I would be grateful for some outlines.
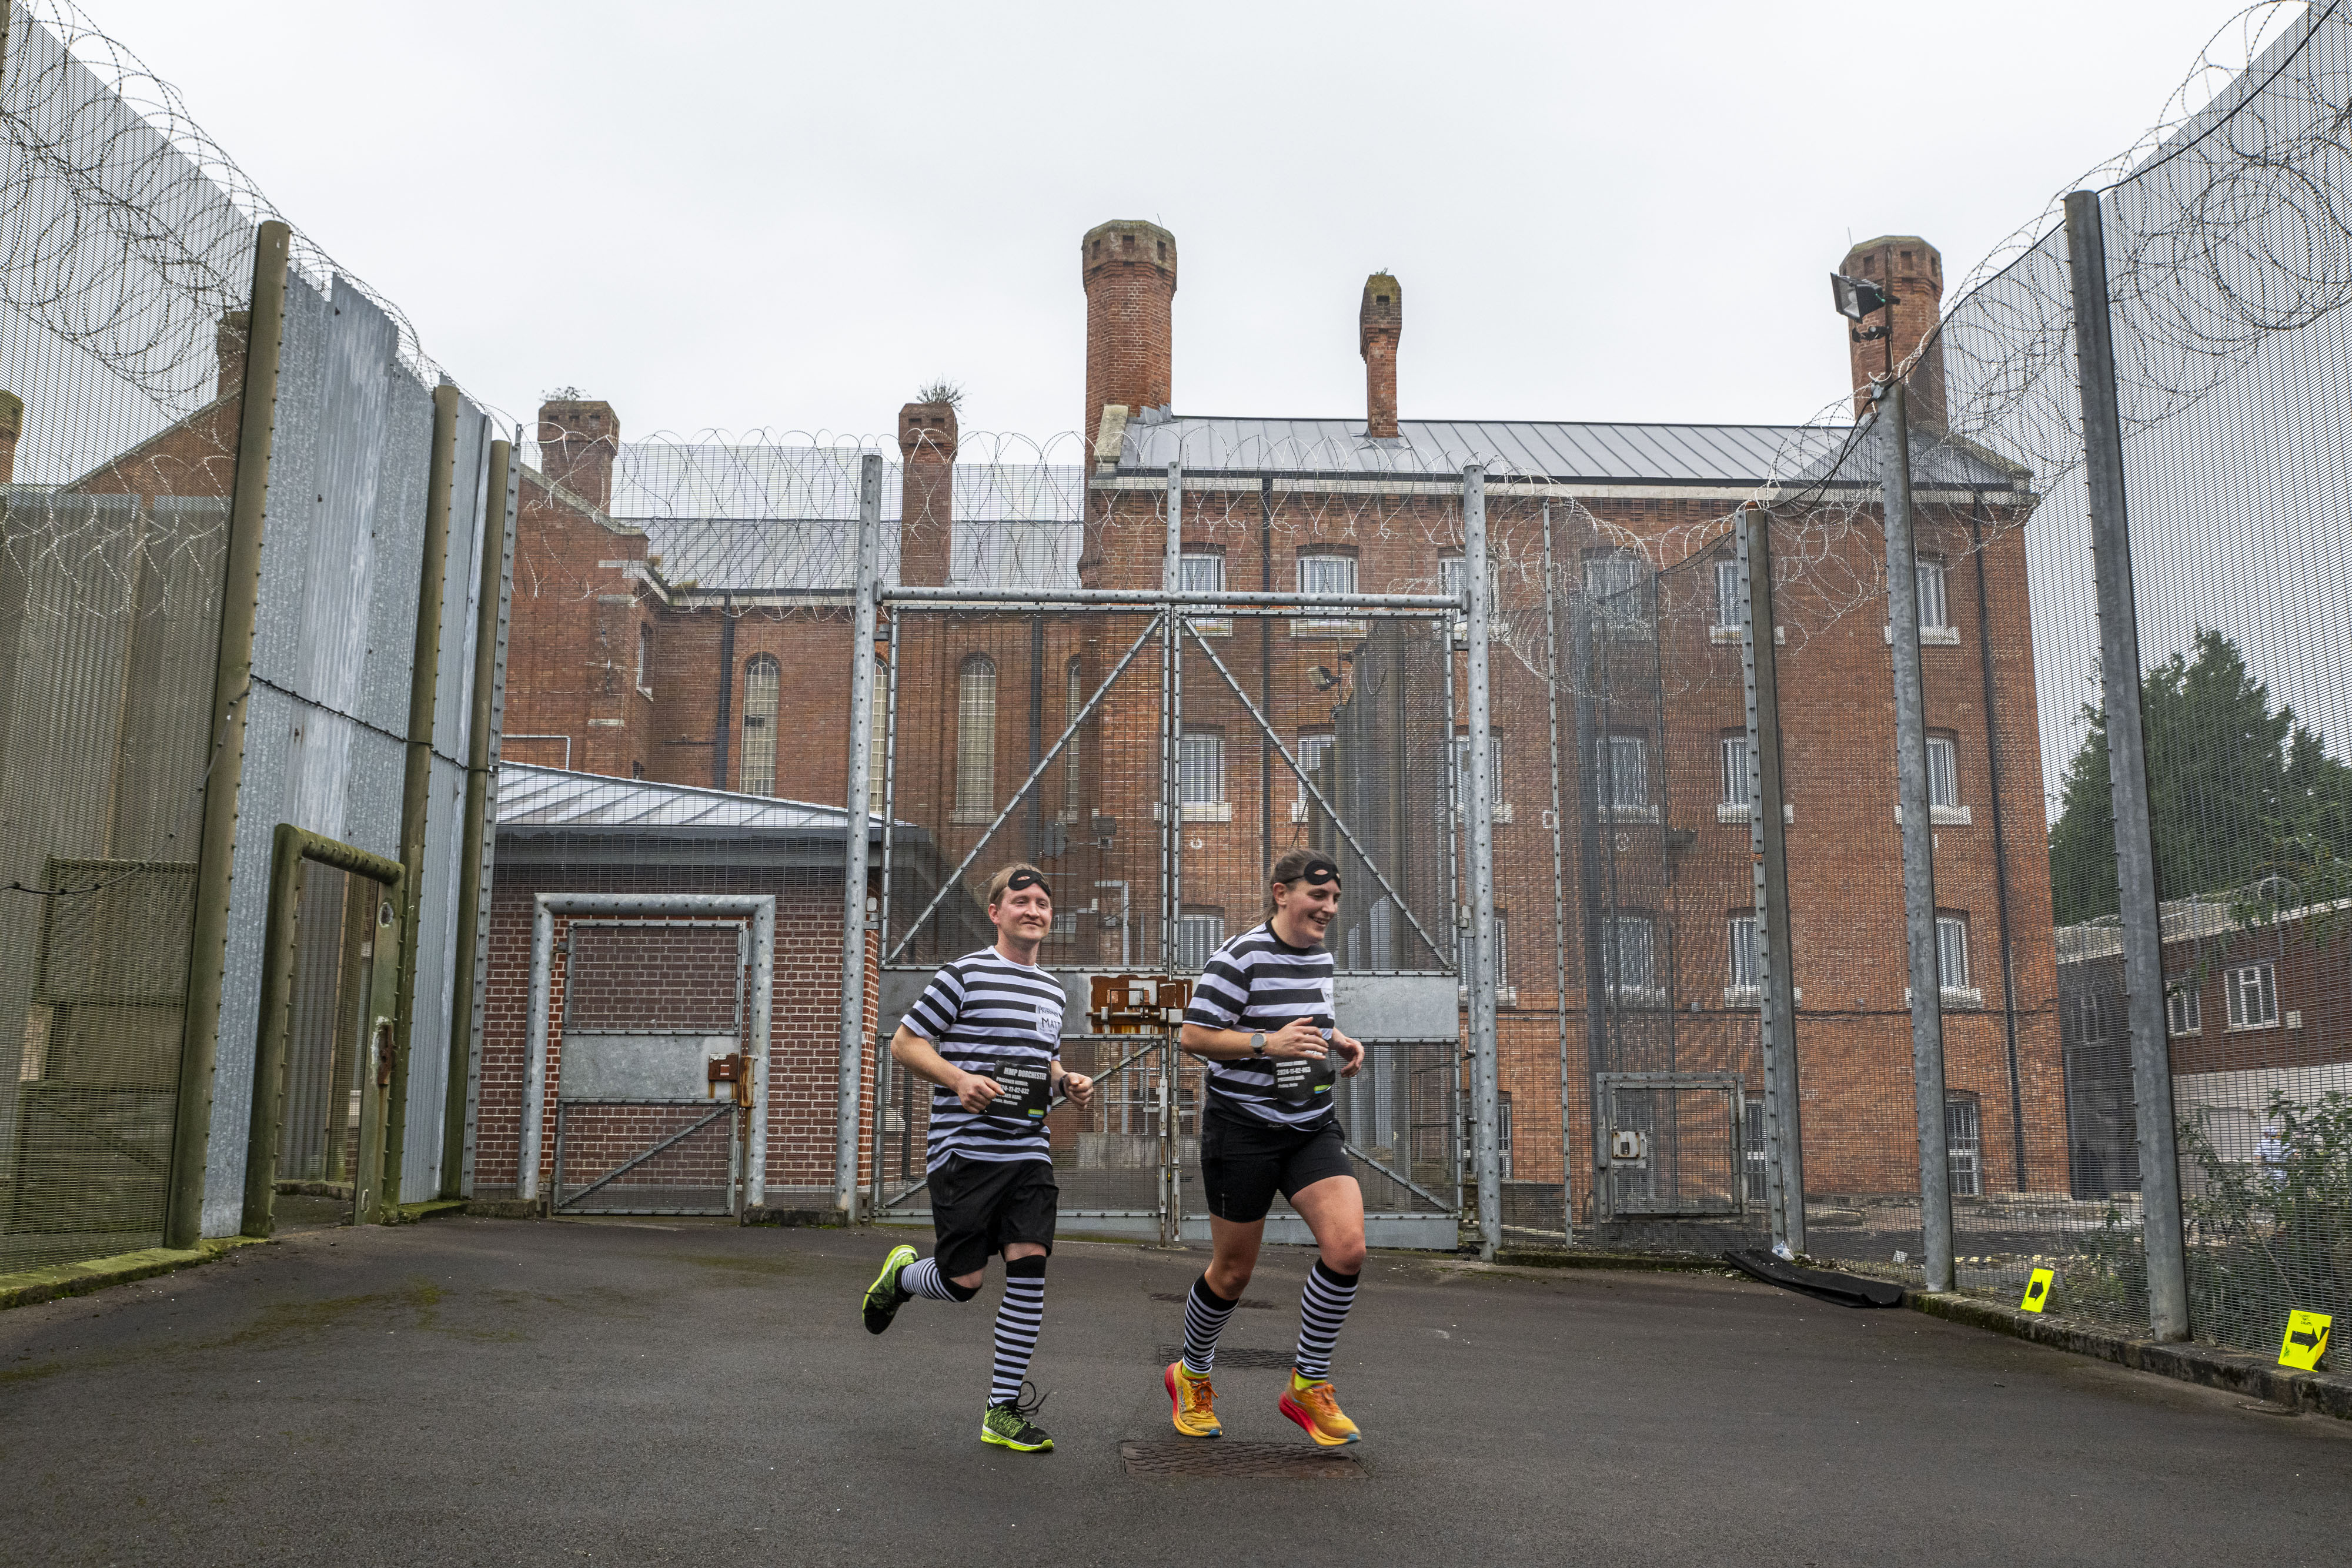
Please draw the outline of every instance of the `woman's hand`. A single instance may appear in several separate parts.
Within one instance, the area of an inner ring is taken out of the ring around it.
[[[1330,1044],[1339,1054],[1342,1063],[1342,1075],[1352,1077],[1360,1071],[1367,1051],[1361,1042],[1344,1034],[1335,1027],[1330,1033]]]
[[[1062,1089],[1072,1103],[1083,1109],[1090,1106],[1096,1083],[1089,1076],[1074,1072],[1065,1072],[1060,1082]]]
[[[1319,1059],[1327,1055],[1327,1047],[1320,1030],[1310,1019],[1294,1019],[1266,1039],[1265,1056],[1273,1059]]]

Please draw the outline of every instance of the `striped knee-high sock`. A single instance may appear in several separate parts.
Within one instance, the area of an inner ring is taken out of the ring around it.
[[[1339,1275],[1317,1260],[1302,1294],[1301,1324],[1295,1362],[1297,1375],[1311,1382],[1328,1379],[1332,1351],[1355,1296],[1360,1275]]]
[[[1238,1306],[1238,1299],[1229,1300],[1219,1295],[1207,1285],[1205,1273],[1198,1279],[1186,1299],[1184,1317],[1184,1346],[1183,1364],[1187,1372],[1196,1377],[1207,1377],[1213,1370],[1217,1341],[1229,1318]]]
[[[1029,1257],[1007,1262],[1005,1290],[994,1323],[994,1356],[990,1401],[992,1405],[1009,1405],[1018,1401],[1042,1326],[1045,1277],[1047,1260],[1044,1257]]]
[[[926,1258],[906,1267],[898,1275],[898,1289],[905,1296],[951,1301],[966,1301],[977,1293],[977,1288],[957,1285],[943,1275],[935,1258]]]

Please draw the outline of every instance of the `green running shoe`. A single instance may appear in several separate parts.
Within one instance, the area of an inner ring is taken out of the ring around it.
[[[889,1327],[900,1304],[908,1298],[898,1288],[900,1271],[917,1261],[917,1253],[911,1246],[899,1245],[888,1254],[880,1271],[863,1296],[863,1322],[870,1333],[880,1334]]]
[[[984,1414],[982,1433],[983,1443],[1004,1447],[1021,1452],[1041,1452],[1053,1450],[1053,1439],[1030,1418],[1043,1407],[1046,1396],[989,1406]]]

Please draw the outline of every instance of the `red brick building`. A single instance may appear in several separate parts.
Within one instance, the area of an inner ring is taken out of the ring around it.
[[[1185,585],[1229,591],[1425,592],[1460,590],[1459,468],[1485,463],[1502,619],[1495,657],[1497,909],[1504,916],[1502,1049],[1515,1182],[1558,1186],[1565,1156],[1580,1207],[1591,1198],[1591,1071],[1607,1068],[1756,1073],[1747,804],[1726,763],[1744,724],[1739,642],[1717,574],[1736,507],[1812,462],[1815,509],[1782,509],[1781,689],[1808,1186],[1816,1194],[1903,1192],[1916,1181],[1890,664],[1868,458],[1835,465],[1843,431],[1401,418],[1402,284],[1384,273],[1367,279],[1359,322],[1367,406],[1346,419],[1220,419],[1177,413],[1173,398],[1175,237],[1150,223],[1117,222],[1083,236],[1080,278],[1087,306],[1084,467],[968,460],[951,405],[903,407],[886,494],[894,583],[1156,589],[1168,546],[1167,465],[1181,463]],[[526,478],[518,544],[506,755],[551,767],[828,802],[843,794],[847,681],[846,541],[855,509],[854,453],[625,447],[611,405],[567,398],[541,409],[542,473]],[[1266,860],[1325,827],[1234,689],[1309,767],[1328,760],[1353,700],[1395,704],[1395,763],[1355,761],[1379,833],[1402,906],[1349,886],[1359,920],[1334,944],[1349,968],[1444,968],[1454,912],[1444,849],[1447,777],[1466,729],[1460,636],[1430,624],[1391,632],[1371,620],[1231,618],[1184,649],[1180,925],[1163,932],[1158,906],[1161,671],[1146,645],[986,851],[1045,856],[1070,915],[1046,956],[1076,969],[1182,966],[1255,918]],[[1925,432],[1916,461],[1948,1064],[1962,1195],[2066,1187],[2066,1127],[2023,538],[2031,477],[1991,455],[1934,440],[1943,373],[1933,344],[1911,376]],[[1042,615],[1013,610],[898,615],[893,816],[919,824],[950,865],[971,847],[1145,628],[1141,614]],[[1599,762],[1585,779],[1572,701],[1559,705],[1565,925],[1556,925],[1545,518],[1564,600],[1630,591],[1640,613],[1595,632],[1621,684],[1588,737]],[[1894,340],[1854,344],[1855,384],[1906,358],[1936,318],[1941,260],[1924,241],[1897,236],[1855,247],[1844,268],[1895,287]],[[1612,1033],[1587,1044],[1588,925],[1599,931]],[[922,933],[902,961],[938,957],[951,941]],[[924,899],[893,898],[894,946]]]

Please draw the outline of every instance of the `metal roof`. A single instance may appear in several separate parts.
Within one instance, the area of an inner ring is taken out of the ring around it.
[[[1485,463],[1495,478],[1523,476],[1571,484],[1753,487],[1820,473],[1835,462],[1853,433],[1852,427],[1506,421],[1400,421],[1400,437],[1379,442],[1367,435],[1361,419],[1278,420],[1168,414],[1128,423],[1119,460],[1121,469],[1157,470],[1181,461],[1188,469],[1298,474],[1445,476],[1471,462]],[[2016,471],[1985,455],[1921,442],[1920,458],[1933,465],[1917,482],[2008,486]],[[1876,482],[1867,443],[1859,443],[1836,476],[1847,482]]]
[[[498,828],[551,831],[612,831],[617,830],[699,830],[730,834],[842,834],[849,816],[844,808],[679,785],[574,772],[516,763],[501,763],[499,772]],[[868,831],[879,832],[881,817],[869,815]]]

